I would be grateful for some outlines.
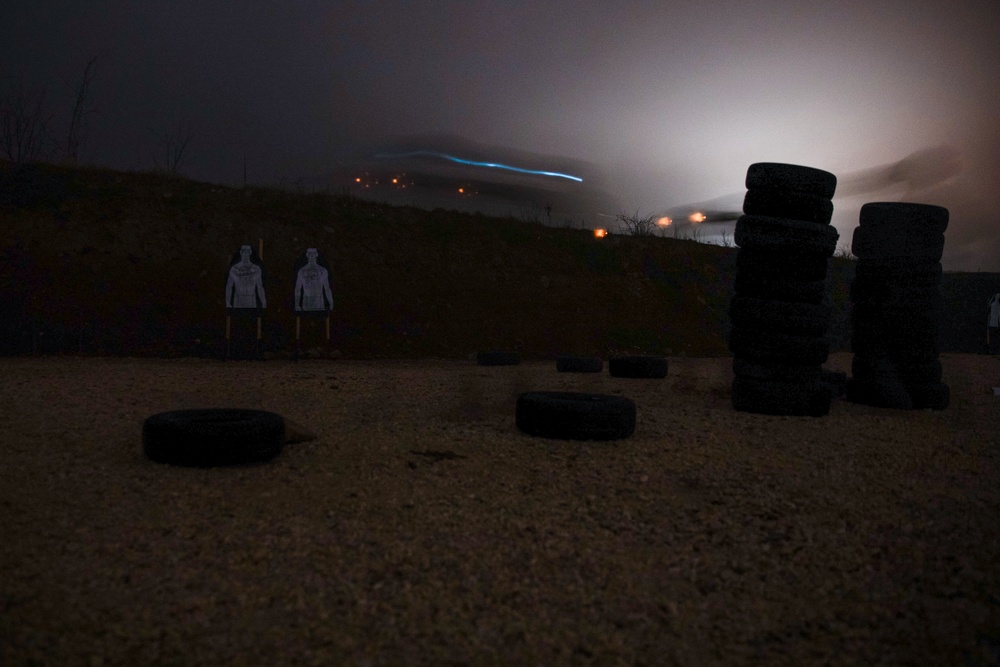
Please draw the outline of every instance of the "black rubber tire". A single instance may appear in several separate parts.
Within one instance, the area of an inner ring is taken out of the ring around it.
[[[286,437],[285,424],[282,415],[259,410],[216,408],[171,411],[152,415],[144,421],[142,429],[143,452],[153,461],[183,466],[205,467],[265,462],[282,452]]]
[[[744,248],[737,251],[735,266],[737,272],[747,272],[759,277],[813,281],[825,279],[828,271],[829,257],[822,253],[804,253],[784,251],[779,252]]]
[[[754,188],[747,191],[743,204],[743,213],[750,215],[759,215],[800,220],[823,225],[830,224],[834,207],[831,199],[796,191],[784,189]]]
[[[752,164],[748,167],[745,184],[748,189],[764,188],[782,190],[791,190],[831,199],[835,193],[837,181],[835,174],[812,167],[783,163],[761,162]]]
[[[519,354],[513,352],[497,351],[487,351],[477,353],[477,365],[484,366],[498,366],[517,365],[521,362]]]
[[[865,278],[866,280],[885,281],[910,284],[914,283],[925,284],[932,284],[939,283],[942,275],[942,266],[940,262],[934,262],[923,260],[910,261],[905,259],[889,260],[865,259],[856,261],[855,272],[855,278]]]
[[[944,410],[950,405],[950,389],[948,385],[940,382],[934,383],[917,384],[907,385],[907,389],[911,397],[913,405],[913,409],[921,410],[925,409],[940,410]]]
[[[805,281],[765,278],[746,272],[737,272],[734,279],[734,290],[737,295],[772,300],[814,304],[818,304],[824,301],[827,291],[826,280]]]
[[[603,360],[598,357],[581,357],[568,355],[558,356],[556,363],[556,369],[560,372],[591,373],[599,373],[603,371]]]
[[[668,361],[665,357],[649,356],[617,356],[609,359],[608,367],[610,376],[624,378],[661,379],[667,377],[668,371]]]
[[[939,332],[940,311],[936,309],[923,310],[885,307],[875,304],[862,304],[853,304],[851,311],[851,326],[854,333],[883,335],[914,340],[937,340]]]
[[[867,354],[862,350],[882,349],[902,351],[913,350],[931,350],[938,351],[939,337],[937,317],[914,316],[893,318],[883,317],[861,317],[856,306],[852,314],[851,329],[852,342],[861,344],[860,349],[855,346],[855,353]],[[891,357],[896,353],[889,353]]]
[[[940,279],[929,280],[897,281],[880,280],[864,276],[856,275],[849,288],[850,297],[855,301],[884,301],[891,300],[899,302],[929,303],[940,299]]]
[[[859,226],[872,230],[889,232],[893,234],[902,233],[906,234],[915,233],[943,234],[947,228],[949,220],[949,209],[934,205],[900,202],[868,202],[861,207],[859,217]]]
[[[859,260],[870,259],[901,259],[918,260],[930,262],[938,262],[942,259],[945,240],[943,234],[920,235],[898,235],[888,238],[870,233],[867,229],[859,226],[853,232],[851,251]]]
[[[729,349],[736,355],[760,362],[793,365],[820,365],[828,360],[829,353],[829,343],[825,338],[816,336],[798,336],[757,329],[750,329],[743,327],[733,327],[729,339]]]
[[[573,440],[611,440],[627,438],[634,432],[636,424],[636,407],[633,401],[625,397],[573,392],[527,392],[518,397],[516,407],[516,425],[519,430],[530,435],[549,438]]]
[[[759,299],[737,295],[730,300],[729,316],[733,326],[743,326],[753,329],[767,329],[790,334],[823,336],[829,328],[833,309],[827,304],[806,304],[793,302]]]
[[[912,243],[931,244],[939,240],[943,246],[944,238],[944,233],[913,226],[870,225],[863,227],[859,226],[855,228],[861,230],[861,236],[865,239],[877,244],[896,245],[901,239]]]
[[[936,326],[941,317],[943,298],[938,290],[921,292],[919,298],[915,298],[916,293],[880,298],[863,294],[851,295],[851,315],[853,319],[903,322],[930,323]]]
[[[918,340],[908,337],[895,337],[882,334],[876,335],[871,335],[868,330],[853,329],[851,337],[851,348],[854,353],[866,357],[883,357],[891,359],[898,364],[913,365],[927,363],[939,358],[940,351],[937,339],[922,338]]]
[[[797,382],[762,381],[736,375],[732,384],[732,407],[738,411],[772,415],[805,416],[820,417],[829,413],[831,397],[829,391],[817,381]]]
[[[868,322],[873,321],[892,323],[898,327],[904,325],[914,327],[938,326],[942,312],[942,299],[940,295],[934,297],[928,297],[922,300],[899,300],[895,299],[881,300],[864,300],[854,299],[850,305],[850,313],[852,321]]]
[[[841,371],[835,371],[827,369],[820,369],[819,382],[828,389],[832,398],[838,398],[844,396],[847,379],[847,374]]]
[[[876,407],[908,410],[913,408],[912,398],[903,383],[886,381],[872,382],[864,381],[854,378],[849,378],[845,387],[845,397],[848,402]]]
[[[776,217],[743,215],[737,221],[734,234],[734,243],[741,248],[778,252],[804,252],[817,253],[827,257],[832,256],[836,249],[839,233],[835,227],[828,225],[818,225],[807,222]]]
[[[792,382],[797,383],[814,383],[820,380],[820,366],[816,364],[808,364],[804,365],[773,363],[763,363],[745,357],[734,356],[732,367],[734,375],[755,380]]]
[[[894,378],[905,384],[927,384],[938,383],[942,380],[943,371],[940,359],[934,359],[920,363],[900,364],[886,357],[869,357],[855,354],[852,360],[851,376],[866,381],[876,381],[884,377]]]

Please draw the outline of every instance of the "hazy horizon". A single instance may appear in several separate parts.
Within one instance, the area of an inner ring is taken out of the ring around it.
[[[40,0],[0,10],[0,83],[7,92],[17,85],[44,93],[56,138],[65,133],[74,92],[88,60],[96,58],[81,161],[115,168],[148,169],[163,161],[162,133],[190,127],[191,142],[178,170],[190,178],[228,184],[242,183],[245,157],[249,181],[257,183],[319,182],[401,137],[451,136],[554,163],[583,165],[622,211],[659,212],[711,200],[739,200],[748,164],[761,161],[789,162],[825,169],[839,176],[834,223],[847,243],[864,201],[916,201],[947,206],[951,212],[944,259],[945,269],[1000,271],[1000,189],[1000,6],[991,0],[956,3],[922,2],[711,2],[672,6],[652,3],[443,1],[434,3],[364,2],[135,3],[113,0],[80,3]]]

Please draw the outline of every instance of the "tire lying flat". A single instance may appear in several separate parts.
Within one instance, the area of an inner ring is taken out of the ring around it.
[[[895,378],[906,384],[923,384],[940,383],[943,375],[942,365],[939,359],[935,359],[921,363],[901,364],[885,357],[871,357],[855,354],[852,363],[852,376],[863,381],[877,381],[882,378],[888,377]]]
[[[930,263],[941,262],[945,240],[942,233],[923,235],[893,235],[872,233],[868,228],[858,226],[853,233],[851,251],[859,260],[870,259],[894,259],[921,260]]]
[[[496,351],[486,351],[477,353],[477,365],[484,366],[495,366],[518,365],[520,362],[520,355],[514,352]]]
[[[734,375],[762,381],[779,381],[799,383],[817,383],[820,379],[820,366],[813,364],[804,365],[781,363],[761,363],[744,357],[737,356],[733,358],[732,368]]]
[[[619,396],[573,392],[554,392],[540,391],[523,393],[518,397],[516,407],[516,425],[519,430],[530,435],[548,438],[572,440],[613,440],[626,438],[634,433],[636,422],[636,407],[632,400]]]
[[[852,377],[847,380],[845,390],[846,400],[853,403],[868,405],[874,407],[909,410],[913,408],[913,401],[905,385],[897,381],[882,381],[872,382],[860,380]]]
[[[747,191],[743,204],[743,212],[750,215],[759,215],[800,220],[825,225],[831,222],[834,207],[832,201],[828,198],[795,191],[767,188],[752,188]]]
[[[828,369],[821,369],[819,379],[821,384],[828,389],[832,398],[838,398],[844,396],[846,384],[848,378],[846,373],[841,371],[835,371]]]
[[[745,326],[752,329],[769,329],[779,333],[822,336],[828,330],[833,308],[828,304],[807,304],[783,301],[758,299],[736,295],[731,299],[728,313],[733,326]]]
[[[877,282],[886,282],[896,285],[910,285],[914,284],[927,285],[938,284],[943,272],[941,262],[931,262],[924,260],[909,260],[905,258],[897,259],[869,259],[863,262],[858,262],[855,269],[855,279],[860,278]]]
[[[947,228],[949,220],[949,209],[939,206],[904,202],[870,202],[863,205],[859,214],[859,226],[876,231],[882,231],[910,233],[944,233]]]
[[[819,252],[784,251],[780,252],[747,248],[742,248],[737,255],[735,264],[737,272],[747,272],[761,278],[806,281],[825,280],[828,270],[828,256]]]
[[[282,451],[286,438],[285,423],[281,415],[259,410],[219,408],[172,411],[156,414],[146,418],[142,428],[143,450],[147,457],[157,462],[183,466],[206,467],[265,462],[273,458]]]
[[[939,303],[941,298],[940,283],[940,276],[933,278],[915,278],[911,280],[891,282],[887,280],[881,280],[863,275],[855,276],[849,288],[849,295],[854,302],[875,302],[881,304],[887,302],[895,304],[911,303],[917,306],[933,307]]]
[[[737,221],[734,233],[734,242],[741,248],[755,249],[778,252],[788,251],[797,252],[813,252],[829,257],[833,255],[840,234],[835,227],[828,225],[818,225],[810,222],[773,217],[743,214]]]
[[[734,355],[765,363],[776,363],[792,365],[821,365],[827,361],[829,354],[829,343],[823,336],[803,336],[779,333],[762,329],[751,329],[744,327],[733,327],[729,339],[729,348]]]
[[[745,182],[745,186],[749,189],[765,188],[769,189],[788,190],[805,193],[828,199],[832,198],[835,192],[837,180],[834,174],[816,168],[784,163],[761,162],[751,164],[748,168]]]
[[[764,278],[754,273],[747,271],[737,271],[734,281],[734,292],[738,295],[763,299],[814,304],[820,304],[825,298],[827,285],[825,280],[801,281],[778,278]]]
[[[620,356],[609,359],[609,374],[615,377],[632,378],[659,379],[666,378],[668,371],[668,362],[666,358],[653,356]]]
[[[562,355],[557,358],[556,363],[557,372],[593,373],[600,373],[603,369],[603,360],[598,357],[581,357],[569,355]]]

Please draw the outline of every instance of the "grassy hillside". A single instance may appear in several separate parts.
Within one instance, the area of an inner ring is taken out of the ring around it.
[[[608,356],[623,353],[705,356],[726,355],[727,315],[736,249],[668,238],[619,236],[597,239],[587,230],[554,228],[522,221],[455,212],[387,206],[346,197],[258,188],[230,188],[154,173],[133,173],[39,165],[17,168],[0,163],[0,354],[53,353],[217,356],[225,353],[224,287],[230,260],[241,244],[262,242],[268,304],[263,321],[263,351],[278,357],[292,353],[295,331],[293,265],[307,247],[319,247],[331,265],[335,308],[331,322],[332,346],[349,358],[464,358],[480,349],[518,350],[525,358],[552,358],[562,353]],[[831,334],[838,349],[848,349],[847,289],[854,263],[836,258],[831,263],[831,294],[836,310]],[[324,343],[323,321],[308,321],[302,327],[306,348]],[[255,323],[235,322],[233,338],[254,337]]]

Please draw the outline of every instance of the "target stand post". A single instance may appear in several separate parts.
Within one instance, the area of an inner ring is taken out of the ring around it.
[[[295,344],[295,359],[299,359],[302,353],[301,346],[301,316],[296,314]]]

